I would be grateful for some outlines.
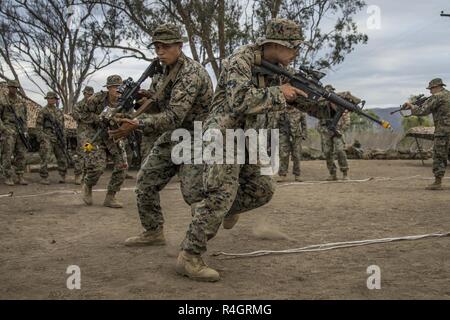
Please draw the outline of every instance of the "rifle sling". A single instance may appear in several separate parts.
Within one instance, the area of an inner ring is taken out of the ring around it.
[[[134,119],[146,111],[151,104],[156,102],[160,100],[164,94],[164,90],[166,89],[169,84],[169,83],[174,81],[177,75],[183,64],[183,60],[179,59],[177,63],[172,70],[171,70],[166,78],[162,84],[158,89],[154,95],[154,96],[150,98],[133,114],[132,119]]]

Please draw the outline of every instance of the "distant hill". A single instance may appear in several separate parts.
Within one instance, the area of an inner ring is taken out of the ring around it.
[[[402,132],[402,124],[401,126],[402,117],[399,112],[392,115],[389,113],[399,108],[382,108],[384,109],[378,108],[374,108],[372,109],[368,109],[372,111],[382,119],[389,122],[391,125],[394,131],[398,132]]]

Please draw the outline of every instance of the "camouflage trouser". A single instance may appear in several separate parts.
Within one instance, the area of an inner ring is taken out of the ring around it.
[[[118,192],[125,179],[128,166],[124,147],[122,141],[115,143],[111,138],[103,137],[101,141],[92,152],[86,153],[85,158],[85,167],[86,173],[84,178],[84,182],[87,186],[91,187],[95,186],[106,168],[107,164],[107,152],[111,155],[114,165],[111,177],[107,189],[110,192]]]
[[[331,174],[335,174],[337,169],[334,159],[336,153],[338,161],[339,166],[341,171],[344,172],[348,171],[348,165],[347,156],[345,150],[345,143],[343,137],[332,136],[327,132],[321,132],[322,150],[326,159],[327,167],[330,173]]]
[[[300,176],[301,172],[300,167],[300,161],[301,157],[302,145],[301,147],[302,138],[298,136],[290,136],[289,134],[281,133],[280,131],[279,137],[279,141],[280,149],[279,153],[280,161],[280,166],[278,174],[281,176],[285,176],[287,173],[289,165],[289,159],[291,155],[293,163],[293,174],[296,176]]]
[[[2,147],[2,165],[5,177],[7,178],[11,178],[13,173],[12,166],[12,161],[11,159],[14,155],[14,165],[16,174],[23,174],[25,169],[26,161],[25,157],[27,150],[20,137],[16,132],[6,135],[2,135],[1,141]]]
[[[433,173],[435,177],[444,177],[449,156],[450,152],[450,138],[447,136],[435,136],[434,142],[433,159]]]
[[[146,158],[150,153],[150,152],[159,136],[157,134],[147,135],[149,134],[145,135],[143,134],[140,148],[141,150],[141,154],[142,164],[144,163]]]
[[[171,159],[171,154],[172,146],[169,142],[155,145],[143,163],[137,177],[137,182],[136,189],[138,210],[142,226],[147,230],[158,230],[163,226],[164,220],[160,204],[159,192],[165,187],[172,177],[178,174],[181,181],[181,191],[186,203],[191,204],[199,201],[203,198],[202,187],[202,179],[203,165],[191,165],[187,164],[175,165]]]
[[[123,141],[124,147],[126,154],[127,162],[129,167],[131,167],[133,162],[133,149],[127,138],[126,137]]]
[[[275,186],[272,180],[271,176],[263,176],[260,172],[261,167],[257,165],[241,165],[213,164],[204,166],[203,183],[205,197],[202,201],[192,205],[194,215],[191,223],[188,229],[186,236],[181,245],[181,249],[197,254],[201,254],[206,251],[207,241],[215,236],[225,216],[245,212],[261,206],[269,202],[273,195]]]
[[[82,146],[82,141],[84,141],[84,135],[78,131],[77,136],[77,150],[74,155],[73,159],[74,163],[74,173],[76,176],[85,174],[85,166],[84,164],[85,160],[85,155],[83,149],[82,151],[83,144]]]
[[[41,178],[48,178],[49,174],[48,169],[48,165],[52,158],[52,154],[54,154],[57,161],[58,171],[61,176],[66,176],[68,163],[63,151],[58,144],[55,138],[43,137],[40,142],[40,148],[39,152],[41,160],[40,173]]]

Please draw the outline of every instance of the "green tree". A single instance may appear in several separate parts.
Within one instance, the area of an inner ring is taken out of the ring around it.
[[[377,128],[377,125],[372,121],[356,113],[352,112],[350,115],[351,123],[351,130],[358,131],[366,131],[373,130]],[[364,112],[376,118],[376,119],[380,119],[380,118],[376,113],[371,110],[365,110]]]
[[[433,124],[429,116],[410,116],[408,117],[403,117],[402,120],[402,127],[404,131],[405,132],[414,127],[429,127],[433,126]]]
[[[139,52],[140,58],[146,58],[145,51],[155,27],[165,22],[169,22],[184,26],[189,40],[189,45],[193,58],[204,65],[209,65],[217,78],[220,71],[222,60],[240,45],[253,42],[264,34],[268,21],[275,17],[292,19],[301,25],[306,39],[311,45],[303,48],[295,64],[307,64],[322,69],[329,68],[344,61],[345,56],[359,44],[366,44],[368,36],[359,32],[352,17],[365,6],[365,2],[358,0],[252,0],[248,1],[230,0],[87,0],[83,2],[98,4],[102,6],[109,6],[119,11],[123,20],[117,27],[113,46],[127,51]]]

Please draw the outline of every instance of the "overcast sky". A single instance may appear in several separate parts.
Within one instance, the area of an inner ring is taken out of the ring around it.
[[[356,47],[354,52],[348,55],[343,63],[337,66],[323,79],[323,83],[332,83],[338,91],[348,90],[367,101],[367,108],[378,107],[383,108],[397,106],[408,98],[412,94],[427,93],[426,86],[430,79],[441,76],[450,86],[450,17],[440,17],[441,10],[450,13],[450,0],[427,1],[421,0],[409,1],[405,0],[395,1],[381,0],[379,1],[366,1],[367,7],[355,17],[359,30],[367,34],[369,38],[367,45],[360,45]],[[148,63],[138,61],[128,60],[113,65],[95,74],[90,80],[89,85],[93,86],[96,90],[100,90],[105,81],[107,75],[116,73],[121,75],[125,78],[129,76],[137,79],[145,68]],[[368,28],[367,22],[373,22],[373,10],[368,14],[367,9],[374,4],[380,11],[380,23],[379,28]],[[29,92],[30,98],[43,105],[45,101],[40,94]],[[26,89],[33,89],[31,82],[25,79],[20,79]],[[327,17],[330,22],[334,22],[333,17]],[[189,53],[189,48],[185,44],[185,51]]]

